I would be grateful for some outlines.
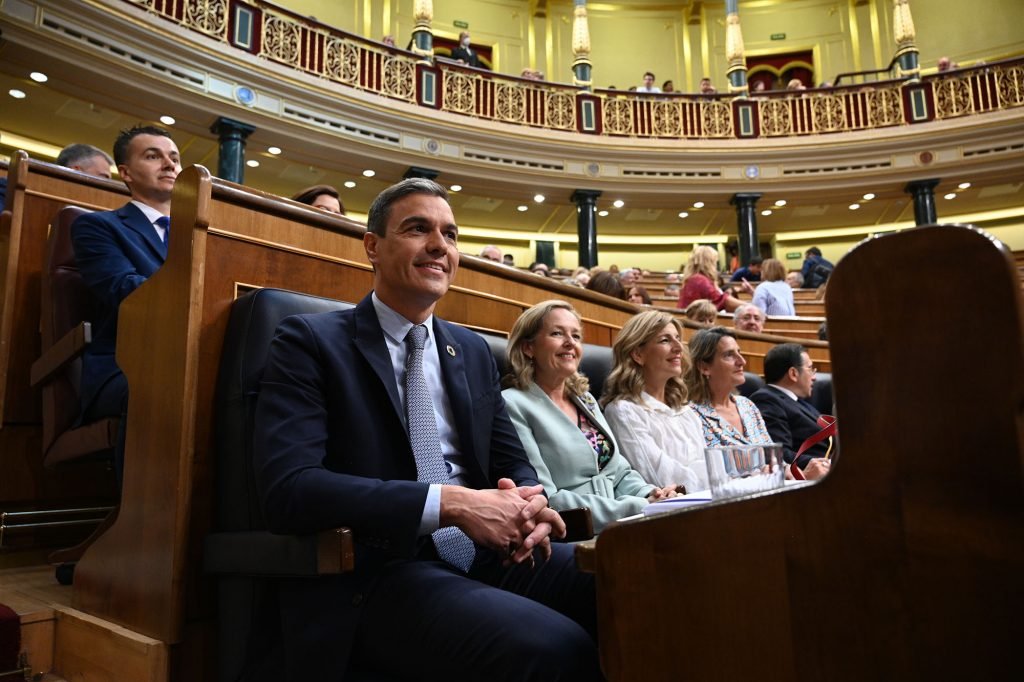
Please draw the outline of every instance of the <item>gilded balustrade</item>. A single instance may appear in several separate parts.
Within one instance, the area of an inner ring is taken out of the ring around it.
[[[411,52],[395,49],[328,27],[261,0],[124,0],[175,23],[271,61],[321,77],[327,81],[466,116],[512,124],[597,135],[645,138],[710,139],[804,136],[908,125],[1024,106],[1024,59],[1009,60],[913,80],[894,80],[798,92],[762,93],[746,99],[682,94],[651,95],[611,91],[586,92],[571,85],[532,81],[441,61],[430,63]],[[249,12],[252,35],[239,39],[237,12]],[[419,77],[428,71],[433,78]]]

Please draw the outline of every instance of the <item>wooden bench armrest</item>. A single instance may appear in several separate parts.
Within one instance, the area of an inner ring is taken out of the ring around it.
[[[581,572],[586,573],[596,573],[596,538],[580,542],[575,545],[575,557],[577,569]]]
[[[43,353],[41,357],[32,364],[30,372],[30,384],[35,387],[50,380],[55,374],[65,368],[68,363],[78,358],[91,341],[91,322],[82,322],[67,333],[52,346]]]
[[[564,510],[559,512],[566,525],[566,542],[576,542],[590,539],[595,535],[594,530],[592,516],[589,508],[583,507]]]
[[[349,572],[354,569],[354,544],[351,530],[347,528],[336,528],[305,536],[272,534],[268,531],[215,532],[205,538],[204,569],[207,573],[270,577],[311,577]]]

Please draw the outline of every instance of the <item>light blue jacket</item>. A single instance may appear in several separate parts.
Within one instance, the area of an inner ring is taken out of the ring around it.
[[[648,503],[647,496],[655,487],[644,480],[620,453],[611,431],[592,396],[588,393],[577,403],[593,416],[593,422],[603,430],[613,449],[613,456],[603,470],[598,471],[597,455],[586,437],[535,383],[525,391],[513,388],[502,391],[508,411],[531,463],[534,467],[554,509],[561,510],[587,506],[591,511],[595,531],[600,532],[609,522],[641,512]]]

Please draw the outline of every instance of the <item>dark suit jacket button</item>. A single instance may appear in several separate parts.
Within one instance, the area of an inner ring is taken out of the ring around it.
[[[353,606],[358,606],[362,603],[363,599],[363,593],[358,593],[353,596],[352,601]]]

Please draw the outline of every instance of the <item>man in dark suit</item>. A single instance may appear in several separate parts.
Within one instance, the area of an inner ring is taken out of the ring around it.
[[[762,414],[769,433],[773,440],[783,445],[785,462],[792,462],[798,450],[805,440],[818,433],[822,428],[816,423],[821,414],[807,399],[811,396],[816,370],[804,348],[798,344],[779,344],[765,354],[764,371],[767,385],[753,393],[750,397]],[[825,457],[830,442],[826,439],[811,447],[800,456],[798,465],[802,470],[815,458]]]
[[[84,280],[97,300],[97,315],[92,321],[93,337],[83,356],[81,384],[82,422],[88,422],[110,416],[121,416],[121,429],[115,451],[115,470],[120,480],[123,469],[125,416],[128,392],[127,381],[115,361],[118,312],[121,301],[151,276],[166,259],[171,193],[177,176],[181,169],[178,148],[165,130],[151,126],[132,128],[121,132],[114,144],[114,159],[122,179],[130,190],[131,200],[117,210],[96,212],[80,216],[72,226],[72,238],[76,263]]]
[[[482,67],[477,53],[471,47],[470,33],[464,31],[459,34],[459,45],[452,49],[451,54],[451,58],[473,67]]]
[[[343,575],[282,582],[279,598],[285,665],[292,679],[340,679],[352,669],[392,679],[540,680],[598,678],[593,579],[576,571],[571,547],[549,542],[565,533],[562,519],[550,508],[505,409],[492,352],[478,335],[433,316],[436,303],[447,291],[458,267],[457,228],[444,188],[429,180],[408,179],[384,191],[370,207],[364,247],[374,270],[374,291],[350,311],[290,317],[281,324],[271,348],[256,411],[254,472],[268,526],[277,533],[308,533],[339,526],[353,528],[356,542],[355,571]],[[426,445],[434,447],[441,478],[428,476]],[[451,551],[454,543],[467,550],[462,564]],[[250,662],[258,670],[272,669],[263,660]]]

